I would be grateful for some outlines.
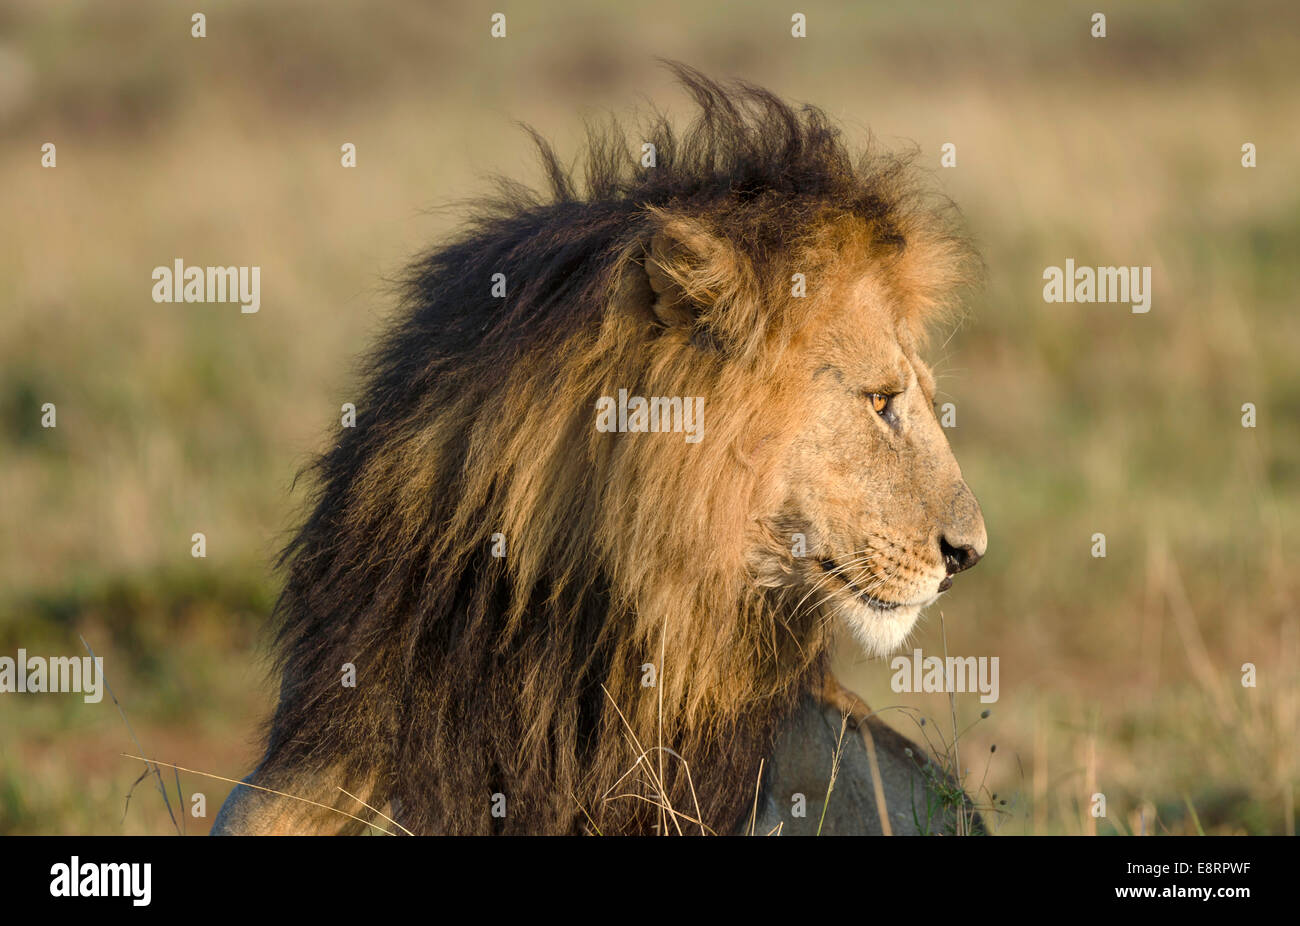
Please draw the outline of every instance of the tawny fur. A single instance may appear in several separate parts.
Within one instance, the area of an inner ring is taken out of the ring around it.
[[[539,140],[552,189],[542,198],[512,185],[479,209],[464,236],[424,257],[409,276],[403,313],[373,356],[357,421],[317,463],[312,511],[284,556],[289,575],[278,608],[282,693],[258,779],[277,782],[326,781],[395,805],[403,825],[418,833],[645,833],[663,826],[662,798],[684,817],[666,819],[670,830],[728,832],[748,812],[761,759],[799,694],[822,684],[830,635],[826,620],[796,605],[801,591],[756,584],[749,559],[765,528],[753,515],[774,505],[772,473],[755,451],[762,442],[788,440],[801,415],[797,391],[771,379],[790,352],[804,349],[819,325],[817,302],[790,298],[790,274],[813,265],[846,277],[868,271],[896,309],[900,326],[915,340],[972,268],[942,206],[921,195],[905,162],[873,153],[854,160],[820,110],[792,108],[759,88],[723,88],[688,68],[677,71],[702,113],[681,136],[661,116],[628,137],[613,129],[593,132],[581,184]],[[703,396],[706,440],[690,444],[677,435],[600,433],[594,426],[595,401],[623,388],[636,395]],[[642,140],[656,144],[656,167],[638,166]],[[344,663],[356,666],[356,688],[339,684]],[[495,273],[506,274],[506,297],[489,295]],[[492,816],[493,794],[504,795],[505,817]],[[645,664],[654,664],[657,685],[643,687]],[[504,535],[505,557],[492,556],[496,534]]]

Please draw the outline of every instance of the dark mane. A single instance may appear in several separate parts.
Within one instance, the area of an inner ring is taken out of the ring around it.
[[[700,109],[694,124],[679,135],[661,114],[629,137],[614,127],[591,131],[581,176],[568,172],[549,145],[535,135],[550,186],[545,197],[509,183],[476,207],[462,236],[422,257],[409,273],[401,315],[373,352],[357,420],[315,464],[312,511],[281,557],[289,573],[277,610],[282,699],[269,731],[266,780],[275,782],[277,767],[310,768],[325,781],[347,781],[399,806],[403,822],[418,832],[568,832],[595,825],[603,832],[645,831],[659,814],[638,800],[609,801],[606,792],[636,760],[618,712],[637,691],[629,675],[656,658],[658,643],[638,622],[638,603],[617,582],[604,512],[627,499],[609,496],[616,450],[591,435],[591,398],[602,387],[647,376],[634,355],[614,354],[600,342],[618,262],[645,240],[659,211],[693,216],[761,269],[789,252],[827,216],[850,216],[884,252],[901,252],[909,236],[912,198],[905,161],[870,155],[855,160],[820,109],[791,107],[764,89],[743,85],[728,89],[679,64],[673,69]],[[689,650],[668,653],[663,693],[670,710],[665,731],[632,726],[652,743],[655,732],[689,756],[692,782],[674,765],[663,787],[678,805],[689,807],[698,788],[699,812],[712,827],[730,827],[752,798],[757,759],[771,743],[774,725],[823,668],[824,642],[811,625],[770,643],[753,628],[773,624],[771,608],[701,562],[695,585],[682,580],[680,621],[724,601],[732,617],[695,629]],[[685,561],[670,527],[640,526],[663,556]],[[720,478],[727,457],[705,448],[696,464]],[[711,701],[714,678],[732,678],[727,713]],[[641,168],[641,141],[655,145],[656,165]],[[343,664],[356,666],[356,688],[338,684]],[[505,818],[488,813],[495,792],[508,801]],[[493,274],[505,274],[505,298],[491,296]],[[504,534],[505,558],[488,555],[496,534]]]
[[[775,255],[787,253],[819,216],[830,213],[860,218],[883,249],[904,248],[906,218],[921,205],[909,158],[867,150],[855,158],[824,112],[811,104],[796,108],[765,89],[740,82],[729,89],[682,64],[669,65],[698,108],[696,119],[680,134],[665,114],[655,113],[635,131],[627,134],[613,119],[605,126],[589,125],[582,171],[568,169],[548,141],[526,126],[537,147],[549,188],[542,194],[507,178],[499,181],[497,194],[474,201],[463,235],[418,261],[405,281],[410,305],[427,308],[446,303],[474,304],[493,311],[491,318],[464,319],[455,305],[452,317],[438,317],[437,326],[460,323],[449,343],[466,346],[477,343],[475,331],[494,332],[506,342],[531,328],[529,314],[582,303],[572,297],[583,287],[599,281],[614,255],[644,234],[649,209],[662,208],[702,216],[760,269]],[[482,282],[504,267],[525,287],[506,300],[481,300]],[[655,166],[642,168],[642,144],[654,144]],[[465,290],[454,295],[447,287],[458,280]]]

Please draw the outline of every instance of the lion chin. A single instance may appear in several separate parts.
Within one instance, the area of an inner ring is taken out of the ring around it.
[[[922,613],[939,596],[935,596],[921,603],[905,604],[884,608],[854,599],[845,599],[836,603],[833,608],[868,655],[875,657],[887,657],[904,644],[918,622]]]

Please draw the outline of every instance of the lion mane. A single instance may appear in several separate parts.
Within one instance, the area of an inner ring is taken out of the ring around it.
[[[281,698],[270,724],[262,775],[295,768],[358,786],[416,834],[733,832],[751,811],[763,758],[801,695],[822,683],[832,632],[785,591],[746,581],[747,510],[762,486],[745,459],[766,409],[746,385],[763,375],[766,347],[795,330],[788,273],[771,282],[779,257],[816,241],[819,230],[847,222],[879,253],[895,259],[917,241],[940,242],[947,233],[904,159],[872,153],[854,158],[821,110],[791,106],[753,85],[723,86],[682,65],[673,68],[700,111],[680,135],[660,113],[629,137],[614,124],[590,130],[584,170],[568,169],[534,132],[550,187],[544,196],[509,182],[475,207],[461,235],[420,259],[407,275],[399,316],[368,359],[357,420],[311,468],[315,486],[305,521],[281,556],[288,577],[276,609]],[[664,258],[658,266],[702,307],[693,326],[672,329],[629,307],[629,268],[646,273],[647,242],[666,224],[683,220],[730,244],[725,251]],[[603,433],[594,427],[596,402],[623,389],[640,395],[706,396],[704,441],[692,443],[673,435]],[[913,278],[909,304],[933,311],[959,271],[933,265]],[[642,141],[654,144],[654,166],[641,167]],[[356,686],[339,684],[344,664],[355,666]],[[505,296],[492,294],[495,274],[504,274]]]

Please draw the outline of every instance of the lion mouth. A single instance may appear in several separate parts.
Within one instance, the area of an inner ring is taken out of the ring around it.
[[[840,582],[861,601],[875,609],[885,611],[891,610],[901,607],[901,603],[883,600],[863,589],[842,573],[841,569],[831,558],[823,558],[819,563],[822,569]]]

